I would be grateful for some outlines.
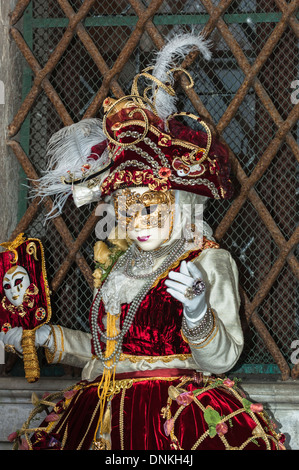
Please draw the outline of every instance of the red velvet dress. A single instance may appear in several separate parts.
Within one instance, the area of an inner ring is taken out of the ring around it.
[[[166,368],[125,374],[116,377],[117,388],[111,401],[111,420],[110,437],[105,435],[97,440],[97,448],[117,450],[172,450],[176,449],[191,450],[222,450],[236,448],[256,450],[277,449],[282,447],[283,436],[277,434],[259,404],[250,403],[234,382],[225,378],[205,377],[191,370],[174,370]],[[154,286],[142,302],[131,327],[123,341],[123,354],[132,356],[137,361],[140,356],[163,357],[168,360],[170,356],[191,354],[190,348],[181,335],[182,305],[167,293],[165,283],[167,274]],[[98,390],[100,378],[92,382],[82,381],[74,387],[74,395],[59,402],[54,411],[58,421],[50,423],[48,430],[36,433],[33,440],[33,449],[41,449],[52,448],[70,450],[80,449],[85,450],[91,448],[99,423],[99,399]],[[99,309],[98,325],[104,329],[102,319],[106,312],[102,302]],[[122,305],[120,324],[121,326],[130,305]],[[187,261],[198,257],[199,251],[188,253]],[[171,269],[179,270],[179,266]]]

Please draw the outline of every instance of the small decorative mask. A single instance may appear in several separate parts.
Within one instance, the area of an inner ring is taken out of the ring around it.
[[[35,330],[51,319],[51,311],[50,294],[47,279],[43,247],[39,239],[26,239],[22,233],[16,239],[11,242],[2,243],[0,246],[4,247],[6,251],[0,252],[0,330],[6,333],[9,329],[22,326],[23,330],[22,344],[25,373],[26,377],[29,382],[35,382],[39,377],[40,373],[38,360],[35,348]]]

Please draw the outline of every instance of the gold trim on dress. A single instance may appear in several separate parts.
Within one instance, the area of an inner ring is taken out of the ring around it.
[[[191,253],[196,250],[196,248],[192,248],[194,249],[192,249],[185,253],[175,262],[163,273],[158,277],[152,286],[151,289],[157,286],[157,285],[161,280],[162,279],[166,277],[170,271],[174,269],[180,264],[182,260],[186,259],[189,255]],[[202,249],[201,253],[203,252],[202,251],[209,248],[213,248],[217,249],[220,247],[218,243],[208,240],[204,238],[202,243],[201,246],[197,247],[197,249],[201,248]],[[199,255],[194,255],[196,256],[192,259],[196,259]]]
[[[161,361],[164,363],[168,363],[176,359],[183,361],[187,360],[188,359],[193,355],[189,354],[178,354],[162,356],[141,356],[125,354],[122,353],[119,360],[122,361],[128,360],[133,363],[137,363],[143,360],[151,364],[156,362]]]
[[[48,363],[50,364],[54,362],[55,356],[58,351],[57,342],[57,340],[54,327],[50,325],[52,331],[53,337],[54,346],[54,350],[52,353],[47,347],[43,348],[45,349],[45,355]],[[60,325],[56,325],[56,326],[59,330],[61,337],[60,343],[61,345],[61,349],[59,352],[59,356],[57,361],[55,361],[56,364],[60,363],[61,359],[62,359],[62,355],[64,351],[64,340],[63,331]]]
[[[50,296],[50,292],[47,275],[45,260],[44,248],[42,243],[40,239],[30,238],[26,241],[34,242],[38,242],[40,246],[41,252],[41,257],[42,271],[44,284],[44,288],[46,297],[47,309],[47,317],[46,321],[41,324],[44,324],[49,323],[50,320],[52,315],[51,301]],[[34,330],[38,329],[38,328],[43,325],[39,325],[34,328]]]

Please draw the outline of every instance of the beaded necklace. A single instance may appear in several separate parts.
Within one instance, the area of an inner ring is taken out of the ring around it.
[[[167,255],[166,259],[162,263],[156,270],[143,276],[146,280],[146,282],[132,302],[123,323],[122,330],[113,336],[109,336],[101,330],[97,323],[99,306],[102,299],[102,288],[98,289],[91,311],[91,329],[94,347],[96,356],[102,361],[104,368],[109,369],[113,369],[118,361],[121,354],[123,339],[125,335],[131,327],[137,311],[142,301],[157,278],[170,266],[183,255],[186,249],[186,239],[180,239],[175,241],[170,245],[159,250],[155,250],[155,259]],[[134,259],[135,247],[133,244],[122,257],[118,261],[114,269],[126,268],[125,274],[134,277],[139,278],[142,276],[136,276],[131,273],[129,267]],[[108,356],[103,353],[98,335],[107,341],[116,341],[115,347],[112,353]]]
[[[103,372],[101,380],[98,386],[99,408],[100,409],[97,430],[99,426],[101,434],[110,432],[111,412],[111,400],[114,395],[115,383],[116,366],[120,358],[124,336],[129,330],[142,301],[156,280],[178,259],[183,255],[186,250],[188,243],[186,239],[182,238],[172,243],[166,251],[165,247],[155,251],[155,258],[162,256],[168,253],[165,259],[156,270],[147,275],[145,284],[132,301],[123,323],[121,331],[118,332],[116,326],[116,316],[107,313],[107,334],[102,331],[97,323],[99,307],[102,297],[102,288],[98,289],[91,311],[91,330],[95,352],[96,356],[100,359],[103,365]],[[132,245],[122,257],[118,261],[113,269],[119,269],[129,265],[134,259],[135,246]],[[103,353],[100,342],[99,336],[106,341],[106,349]]]

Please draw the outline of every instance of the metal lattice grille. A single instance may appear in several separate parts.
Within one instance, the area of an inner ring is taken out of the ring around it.
[[[213,40],[213,60],[207,64],[194,56],[187,59],[185,65],[195,78],[196,86],[191,90],[186,90],[184,78],[180,80],[179,94],[186,110],[199,114],[211,122],[230,148],[236,194],[234,200],[210,205],[207,215],[208,221],[215,231],[215,238],[234,255],[239,268],[243,302],[243,318],[246,344],[240,367],[258,364],[263,372],[277,365],[284,379],[299,376],[299,367],[290,363],[292,341],[299,339],[296,291],[298,264],[294,251],[298,241],[298,230],[296,216],[296,172],[299,159],[298,126],[299,105],[291,101],[291,83],[298,78],[298,43],[299,27],[297,19],[298,0],[187,1],[159,0],[68,0],[20,0],[11,16],[11,35],[24,55],[24,70],[23,103],[9,127],[9,142],[24,170],[26,177],[36,179],[45,167],[45,146],[50,136],[60,128],[87,117],[102,116],[101,102],[110,94],[117,98],[129,93],[133,77],[151,61],[157,49],[162,47],[167,35],[182,28],[201,30]],[[53,204],[49,198],[40,205],[30,200],[12,237],[21,231],[41,238],[45,246],[49,276],[52,281],[54,321],[70,328],[88,329],[88,312],[92,297],[93,246],[95,242],[94,228],[97,221],[94,206],[77,209],[69,200],[65,213],[45,226],[42,220]]]

